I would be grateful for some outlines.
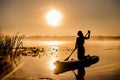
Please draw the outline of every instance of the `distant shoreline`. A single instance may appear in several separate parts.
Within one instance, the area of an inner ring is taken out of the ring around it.
[[[76,40],[76,36],[24,36],[24,39],[27,40],[67,40],[65,41],[69,40],[67,41]],[[120,36],[91,36],[90,40],[120,40]]]

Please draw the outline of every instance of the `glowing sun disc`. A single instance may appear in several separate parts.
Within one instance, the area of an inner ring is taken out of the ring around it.
[[[53,26],[58,26],[61,22],[62,16],[60,12],[54,9],[50,10],[46,15],[46,19],[48,23],[49,24]]]

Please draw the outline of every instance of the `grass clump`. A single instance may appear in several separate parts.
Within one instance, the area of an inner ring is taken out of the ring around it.
[[[18,57],[16,56],[20,54],[19,51],[20,53],[20,49],[23,45],[22,40],[23,36],[18,36],[17,34],[13,36],[9,36],[1,34],[0,35],[0,57],[8,57],[6,56],[14,57]]]

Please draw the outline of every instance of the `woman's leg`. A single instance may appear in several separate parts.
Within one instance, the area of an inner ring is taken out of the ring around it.
[[[79,60],[84,59],[85,54],[85,50],[84,47],[80,47],[79,49],[78,47],[78,58]]]

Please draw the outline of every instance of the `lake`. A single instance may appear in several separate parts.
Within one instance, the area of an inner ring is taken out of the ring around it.
[[[48,41],[30,40],[28,41],[24,41],[24,46],[31,47],[38,47],[39,49],[43,49],[43,51],[39,52],[39,55],[35,57],[29,56],[23,56],[21,60],[22,64],[19,65],[21,66],[15,67],[17,68],[3,79],[7,80],[76,80],[74,73],[71,71],[70,71],[57,75],[54,74],[53,71],[55,67],[53,64],[56,60],[64,60],[72,51],[74,49],[75,43],[74,41]],[[84,46],[85,46],[86,51],[85,52],[86,55],[95,55],[99,56],[100,59],[98,63],[94,64],[89,67],[85,68],[85,74],[83,77],[85,78],[82,80],[120,80],[120,41],[116,40],[109,40],[101,41],[97,40],[97,41],[92,40],[88,41],[90,40],[86,41]],[[77,60],[77,51],[75,51],[73,55],[72,55],[70,59],[74,59]],[[73,72],[77,73],[77,69]]]

